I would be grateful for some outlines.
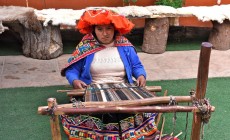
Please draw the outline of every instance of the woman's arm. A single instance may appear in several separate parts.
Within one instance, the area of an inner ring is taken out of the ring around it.
[[[143,65],[142,64],[134,48],[130,48],[130,52],[129,56],[132,70],[132,75],[136,78],[136,82],[138,86],[145,86],[146,84],[146,72]]]
[[[80,79],[80,75],[82,71],[83,60],[81,60],[77,62],[68,67],[65,72],[66,77],[69,83],[75,88],[83,88],[87,85],[82,81]]]

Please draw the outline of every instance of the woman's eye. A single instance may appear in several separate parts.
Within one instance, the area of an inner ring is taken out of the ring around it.
[[[97,28],[98,31],[102,31],[102,28]]]

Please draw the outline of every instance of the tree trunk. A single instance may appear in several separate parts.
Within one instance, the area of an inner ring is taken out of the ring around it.
[[[166,48],[167,41],[169,28],[169,22],[168,18],[160,18],[152,19],[148,18],[146,19],[145,20],[144,38],[143,40],[142,51],[153,54],[156,53],[164,53]]]
[[[41,27],[42,29],[39,31],[34,31],[30,29],[25,28],[20,24],[19,24],[12,23],[7,25],[16,32],[19,33],[23,43],[22,47],[23,55],[37,59],[41,59],[46,60],[55,58],[59,56],[63,53],[63,47],[62,40],[60,30],[61,29],[57,26],[52,26],[48,25],[47,27],[42,27],[42,24]]]
[[[230,49],[230,39],[229,41],[230,35],[230,21],[228,20],[224,20],[223,24],[222,22],[221,24],[216,21],[211,22],[213,23],[213,28],[210,34],[209,38],[209,42],[213,44],[213,49],[222,50],[226,50]]]
[[[23,50],[23,54],[26,56],[38,59],[50,59],[55,58],[59,56],[63,53],[63,46],[61,37],[60,28],[57,26],[52,26],[48,25],[47,27],[43,27],[43,28],[40,33],[31,31],[31,30],[26,29],[24,34],[25,38],[24,39]]]
[[[1,12],[0,21],[0,34],[6,30],[6,29],[10,29],[20,34],[21,39],[23,44],[22,49],[25,56],[34,58],[39,59],[50,59],[55,58],[59,56],[63,53],[63,47],[60,30],[59,26],[54,26],[48,25],[47,27],[43,27],[41,22],[38,20],[33,8],[26,7],[10,6],[6,6],[1,7],[0,5],[0,14]]]

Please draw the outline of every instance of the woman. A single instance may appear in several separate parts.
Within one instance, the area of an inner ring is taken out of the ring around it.
[[[145,86],[146,82],[145,78],[146,74],[145,70],[138,57],[132,44],[124,37],[117,35],[128,33],[132,29],[134,25],[124,17],[110,11],[104,10],[89,10],[84,13],[77,26],[80,32],[87,35],[83,37],[69,61],[70,62],[62,72],[62,75],[66,77],[71,85],[75,88],[83,88],[87,85],[92,83],[125,82],[133,83],[132,76],[133,76],[137,79],[136,81],[138,86]],[[117,73],[109,73],[114,70]],[[107,73],[106,75],[103,73]],[[105,56],[103,55],[108,54]]]
[[[94,10],[87,10],[82,16],[77,25],[77,28],[81,33],[86,34],[80,43],[78,44],[67,65],[62,71],[62,75],[66,77],[69,82],[74,88],[79,89],[85,88],[88,85],[94,83],[119,83],[123,82],[134,83],[133,76],[136,80],[136,85],[142,87],[146,85],[146,73],[132,44],[122,35],[130,32],[134,25],[126,18],[112,11],[100,9],[96,9]],[[62,122],[66,133],[70,135],[70,139],[115,139],[144,139],[152,135],[156,134],[157,129],[155,125],[155,114],[153,113],[144,114],[127,115],[129,114],[105,114],[94,116],[84,115],[80,115],[73,117],[62,116]]]

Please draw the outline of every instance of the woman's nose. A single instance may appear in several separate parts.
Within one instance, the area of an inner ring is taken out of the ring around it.
[[[108,32],[105,30],[104,29],[102,34],[104,35],[108,35]]]
[[[107,32],[103,32],[103,35],[106,36],[107,34]]]

